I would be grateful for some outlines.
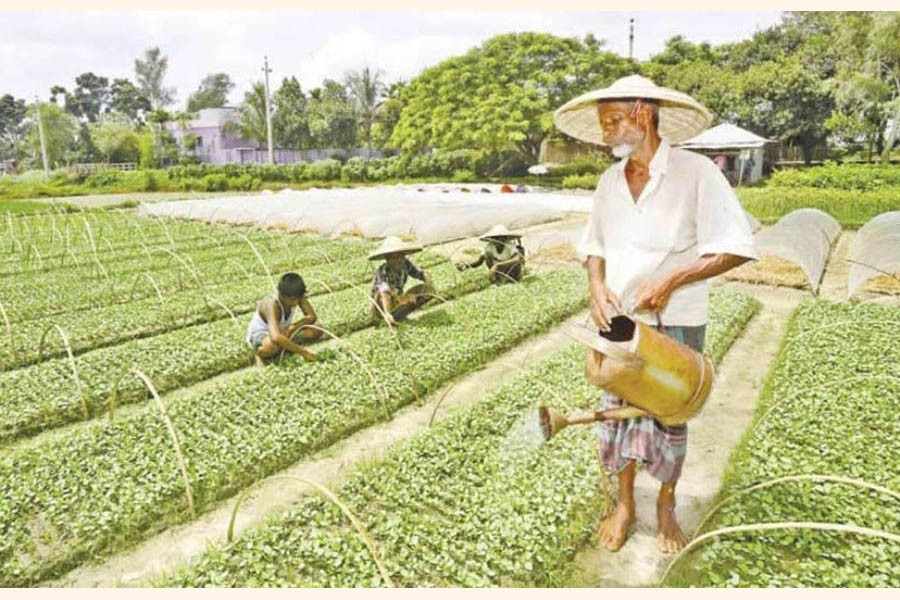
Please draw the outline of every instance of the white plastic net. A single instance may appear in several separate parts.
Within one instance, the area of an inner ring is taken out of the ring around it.
[[[881,214],[869,221],[858,231],[850,250],[850,266],[848,272],[848,297],[852,297],[861,285],[870,279],[882,275],[895,275],[900,272],[900,210]]]
[[[813,291],[817,291],[826,265],[832,244],[840,233],[841,227],[831,216],[817,209],[799,209],[784,216],[775,225],[760,232],[755,237],[758,252],[760,256],[774,256],[794,263],[801,267],[808,280]]]
[[[557,220],[568,212],[589,212],[592,201],[589,196],[534,192],[522,194],[509,194],[466,192],[457,187],[440,189],[425,188],[421,192],[411,185],[369,188],[268,192],[261,195],[159,203],[140,205],[139,214],[271,227],[295,231],[316,232],[326,237],[349,234],[372,238],[413,234],[419,243],[428,244],[481,234],[495,224],[501,223],[512,229]]]

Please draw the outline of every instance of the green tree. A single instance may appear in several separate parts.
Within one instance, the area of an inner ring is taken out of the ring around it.
[[[11,94],[4,94],[0,99],[0,158],[17,158],[19,154],[19,148],[24,135],[24,123],[27,113],[27,108],[24,99],[15,99]]]
[[[109,82],[107,78],[98,76],[91,72],[87,72],[75,77],[76,86],[71,95],[71,104],[67,96],[66,110],[77,117],[92,123],[97,121],[101,113],[109,108],[110,95]]]
[[[715,65],[704,60],[688,60],[684,62],[662,66],[658,63],[651,63],[642,67],[642,72],[657,84],[687,93],[712,111],[717,121],[735,122],[739,119],[738,115],[741,93],[738,87],[738,76],[727,69]]]
[[[399,120],[404,106],[403,95],[403,91],[406,85],[406,82],[395,82],[389,86],[386,97],[380,106],[376,113],[376,117],[372,132],[372,136],[377,147],[382,148],[386,147],[396,125]]]
[[[174,164],[178,159],[180,152],[176,140],[168,128],[168,123],[178,120],[174,114],[162,109],[157,109],[150,112],[147,116],[148,124],[152,133],[152,137],[154,146],[154,157],[157,164]],[[141,151],[143,156],[143,148]]]
[[[838,64],[834,84],[837,108],[845,117],[845,121],[858,123],[860,130],[866,132],[867,142],[870,149],[881,154],[882,160],[888,161],[891,150],[900,135],[900,12],[880,12],[876,13],[851,13],[845,16],[838,38],[838,45],[842,57]],[[891,128],[886,132],[890,122]]]
[[[168,58],[162,55],[158,46],[145,50],[144,59],[135,59],[134,64],[137,85],[141,92],[150,102],[152,109],[164,108],[172,104],[174,100],[174,88],[164,87],[164,80],[168,66]]]
[[[235,85],[227,74],[219,72],[220,73],[212,73],[203,78],[197,90],[189,96],[187,104],[187,112],[192,113],[205,108],[219,108],[225,106],[227,102],[227,96],[233,89]]]
[[[767,137],[778,139],[800,146],[807,164],[811,159],[813,149],[825,140],[827,133],[824,124],[835,105],[826,84],[818,75],[805,67],[794,57],[776,62],[766,62],[754,66],[738,76],[736,82],[740,96],[737,107],[738,124]]]
[[[236,121],[227,125],[226,129],[243,137],[255,140],[260,145],[265,145],[267,138],[265,97],[265,85],[261,82],[255,82],[245,94],[244,101],[239,108],[238,116]]]
[[[272,99],[273,111],[273,137],[279,147],[294,149],[307,149],[311,147],[311,138],[307,108],[308,101],[296,77],[290,77],[283,80],[280,87]]]
[[[63,165],[71,160],[78,133],[79,125],[76,119],[54,103],[45,102],[40,104],[40,115],[49,162],[52,168]],[[34,104],[28,107],[29,124],[27,138],[27,142],[30,152],[32,165],[37,166],[42,164],[40,140]]]
[[[112,110],[120,114],[126,115],[134,124],[139,125],[144,122],[145,115],[152,110],[150,101],[133,82],[126,78],[118,78],[113,80],[110,90],[111,94],[110,106]]]
[[[373,71],[367,66],[357,72],[348,73],[345,77],[345,83],[347,88],[349,99],[354,108],[358,121],[359,130],[366,145],[367,150],[371,151],[374,125],[376,121],[378,111],[387,91],[387,87],[382,80],[383,73],[379,71]]]
[[[321,88],[317,88],[311,91],[308,104],[309,124],[311,134],[316,148],[352,148],[357,142],[357,119],[352,105],[347,95],[345,87],[336,81],[325,79]]]
[[[139,135],[139,165],[141,169],[154,169],[159,166],[159,162],[157,156],[154,132],[150,123],[141,128]]]
[[[494,37],[464,55],[448,59],[428,69],[411,81],[401,94],[404,105],[389,144],[406,152],[415,152],[429,146],[443,150],[476,149],[488,154],[511,153],[524,162],[536,162],[542,141],[554,132],[551,113],[566,101],[592,88],[608,84],[617,78],[634,71],[635,64],[601,48],[601,44],[592,38],[586,43],[574,38],[562,38],[542,33],[513,33]]]
[[[94,145],[105,161],[110,163],[123,162],[137,162],[140,153],[139,144],[139,135],[128,116],[115,112],[102,115],[98,122],[89,126],[90,135]]]

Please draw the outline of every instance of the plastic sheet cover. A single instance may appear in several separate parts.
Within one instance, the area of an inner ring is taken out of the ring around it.
[[[799,209],[784,216],[775,225],[758,233],[755,237],[758,253],[762,255],[774,256],[797,264],[804,272],[814,293],[818,290],[832,244],[839,234],[841,227],[833,217],[817,209]]]
[[[900,210],[881,214],[866,223],[857,233],[850,250],[850,264],[848,272],[848,298],[853,296],[862,284],[872,278],[887,274],[894,275],[900,272]]]
[[[583,196],[534,192],[519,194],[464,192],[457,188],[427,188],[422,191],[410,186],[385,186],[368,188],[265,192],[259,195],[158,203],[141,205],[138,214],[277,228],[293,231],[313,232],[330,237],[346,234],[378,239],[391,235],[413,235],[419,243],[430,244],[481,234],[492,226],[501,223],[513,230],[558,219],[570,212],[589,212],[592,202],[591,196]]]

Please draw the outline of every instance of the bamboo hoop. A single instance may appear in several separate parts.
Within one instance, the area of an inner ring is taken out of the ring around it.
[[[723,507],[733,501],[754,491],[774,486],[784,482],[803,481],[826,482],[839,483],[869,489],[892,497],[900,502],[900,494],[886,487],[870,483],[863,480],[831,475],[808,474],[779,477],[742,489],[716,504],[706,514],[696,528],[695,532],[700,532],[711,516]]]
[[[160,289],[153,277],[145,271],[137,274],[134,278],[129,296],[129,302],[133,299],[135,288],[136,290],[136,285],[142,275],[147,279],[148,279],[156,292],[159,299],[161,303],[164,303],[164,299]]]
[[[160,250],[169,254],[181,263],[200,286],[204,285],[198,274],[194,268],[183,258],[174,251],[168,248],[164,247],[159,247],[159,251]]]
[[[212,296],[206,295],[204,298],[208,305],[210,302],[219,306],[224,309],[224,310],[236,325],[238,323],[236,317],[232,311],[223,303]]]
[[[387,586],[392,588],[396,587],[388,573],[378,548],[372,540],[361,522],[353,513],[346,504],[341,501],[333,492],[326,487],[305,477],[290,475],[275,475],[267,479],[289,479],[299,481],[314,488],[328,500],[337,506],[346,517],[350,520],[358,535],[366,546],[379,571],[382,578]],[[244,490],[238,497],[233,508],[227,531],[227,542],[232,544],[234,537],[234,526],[239,508],[242,502],[251,490]]]
[[[230,258],[226,260],[226,265],[233,264],[237,266],[238,268],[244,275],[248,280],[252,280],[253,277],[241,263],[234,258]]]
[[[359,355],[351,348],[349,343],[328,330],[316,324],[311,324],[307,326],[321,331],[333,339],[337,341],[340,346],[345,347],[347,351],[360,365],[369,378],[373,386],[376,390],[380,390],[383,395],[381,402],[385,415],[385,419],[390,419],[391,414],[389,408],[388,403],[390,396],[386,388],[376,379],[374,375]]]
[[[75,360],[68,337],[63,328],[57,324],[52,324],[44,330],[41,338],[40,347],[40,356],[42,360],[44,359],[43,350],[43,346],[47,333],[55,328],[59,333],[62,338],[72,372],[73,379],[82,409],[83,416],[85,420],[90,419],[90,412],[85,398],[82,384],[80,378]]]
[[[246,234],[239,232],[236,233],[245,240],[249,245],[253,251],[259,261],[262,265],[269,279],[273,289],[277,288],[277,285],[269,269],[256,247]]]
[[[679,552],[670,562],[659,581],[658,585],[662,585],[673,567],[682,557],[701,544],[716,537],[733,533],[750,533],[764,531],[799,529],[848,533],[870,537],[876,537],[900,544],[900,535],[895,534],[875,529],[837,523],[805,522],[776,522],[774,523],[760,523],[722,528],[702,535],[694,539]]]
[[[157,222],[160,224],[166,236],[173,248],[176,247],[175,241],[171,234],[171,233],[164,219],[160,217],[156,217]]]
[[[435,404],[428,423],[428,428],[432,427],[438,409],[440,405],[443,401],[449,394],[456,385],[458,381],[453,381],[447,388]]]
[[[9,339],[10,347],[12,351],[14,361],[19,362],[19,356],[18,349],[16,346],[11,323],[2,301],[0,301],[0,315],[2,315]]]
[[[185,459],[180,444],[177,432],[156,390],[149,378],[139,369],[134,368],[130,371],[137,375],[149,389],[154,399],[171,437],[178,460],[185,487],[185,491],[191,518],[196,518],[196,513],[194,507],[192,492]]]
[[[44,263],[43,258],[40,253],[36,245],[33,242],[30,246],[38,260],[38,269],[43,271],[44,267]]]

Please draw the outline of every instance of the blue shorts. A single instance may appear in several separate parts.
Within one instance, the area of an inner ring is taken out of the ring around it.
[[[260,331],[250,334],[246,339],[247,343],[249,344],[254,351],[258,349],[269,334],[268,335],[268,331]]]

